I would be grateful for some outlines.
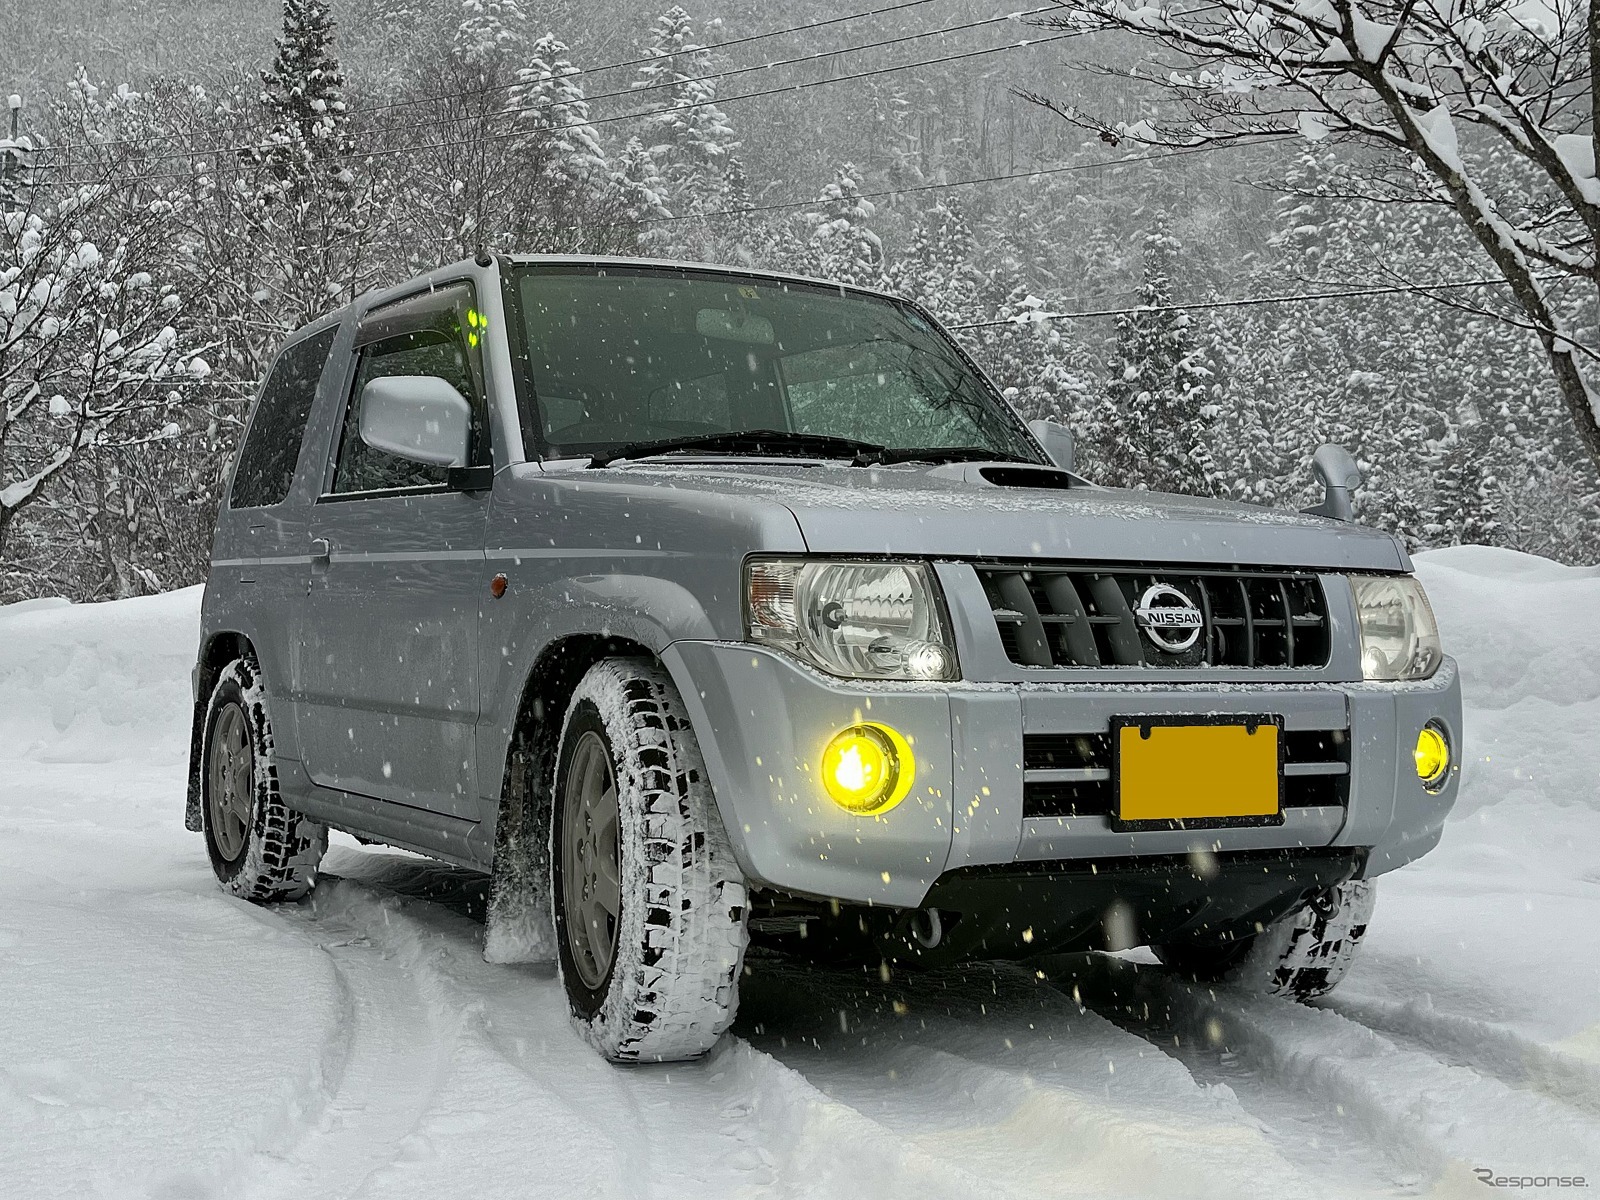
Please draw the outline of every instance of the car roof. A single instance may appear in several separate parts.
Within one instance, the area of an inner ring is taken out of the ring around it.
[[[782,282],[791,282],[868,294],[898,300],[905,299],[886,290],[791,272],[767,270],[746,266],[687,260],[658,259],[636,256],[529,254],[501,255],[504,260],[516,265],[536,265],[611,266],[643,269],[700,271]]]
[[[538,265],[612,267],[652,270],[705,272],[777,282],[789,282],[868,295],[904,303],[905,298],[884,290],[796,273],[766,270],[744,266],[687,260],[658,259],[639,256],[539,254],[495,255],[497,261],[514,265]],[[483,269],[487,264],[469,257],[399,281],[370,288],[339,308],[291,331],[278,345],[275,356],[290,346],[343,321],[353,312],[360,314],[400,296],[425,281]]]

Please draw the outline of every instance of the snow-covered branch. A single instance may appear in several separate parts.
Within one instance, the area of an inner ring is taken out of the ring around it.
[[[1541,277],[1550,273],[1600,284],[1600,179],[1596,175],[1596,143],[1600,106],[1592,85],[1600,63],[1596,6],[1563,0],[1538,10],[1506,0],[1217,0],[1199,5],[1120,0],[1063,0],[1062,11],[1040,19],[1052,27],[1129,33],[1181,60],[1159,83],[1173,103],[1166,120],[1123,121],[1031,97],[1112,144],[1198,146],[1293,136],[1339,146],[1357,169],[1380,177],[1386,200],[1446,202],[1506,280],[1531,329],[1536,330],[1579,436],[1600,463],[1600,389]],[[1385,166],[1397,156],[1411,163],[1409,188],[1395,185],[1409,176]]]

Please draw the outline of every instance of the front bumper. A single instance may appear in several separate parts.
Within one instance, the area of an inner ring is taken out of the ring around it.
[[[1400,685],[1345,683],[1039,683],[867,685],[828,678],[776,652],[740,643],[682,641],[662,655],[690,711],[721,813],[743,871],[755,883],[798,895],[904,908],[920,907],[944,873],[991,865],[1277,849],[1343,847],[1365,850],[1365,875],[1377,875],[1417,858],[1436,844],[1457,793],[1458,766],[1437,793],[1422,788],[1410,759],[1417,733],[1430,719],[1442,723],[1461,762],[1461,703],[1456,665],[1450,659],[1431,681]],[[1285,810],[1282,826],[1118,831],[1106,815],[1040,815],[1029,795],[1024,739],[1066,734],[1104,734],[1117,714],[1230,714],[1281,715],[1286,735],[1337,735],[1346,764],[1337,786]],[[904,803],[880,817],[857,817],[831,803],[814,773],[825,742],[841,728],[863,720],[882,720],[903,732],[916,753],[916,784]]]

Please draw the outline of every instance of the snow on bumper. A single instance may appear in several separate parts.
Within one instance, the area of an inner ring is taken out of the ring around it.
[[[1411,761],[1417,732],[1431,719],[1444,725],[1460,762],[1460,687],[1453,660],[1422,684],[1192,685],[865,685],[827,678],[775,652],[743,644],[683,641],[663,655],[691,713],[722,815],[744,872],[756,882],[799,894],[902,907],[917,907],[943,872],[978,865],[1334,845],[1369,849],[1366,875],[1392,870],[1433,848],[1456,796],[1457,769],[1437,793],[1422,788]],[[1286,804],[1282,826],[1118,832],[1107,815],[1038,815],[1026,802],[1025,738],[1108,731],[1114,715],[1135,714],[1279,714],[1286,735],[1340,732],[1348,766],[1329,802]],[[828,799],[817,773],[823,747],[835,733],[861,720],[884,721],[908,737],[916,758],[916,782],[905,802],[878,818],[851,815]]]

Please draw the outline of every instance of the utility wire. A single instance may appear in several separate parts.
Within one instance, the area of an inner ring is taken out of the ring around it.
[[[1102,317],[1228,309],[1280,304],[1405,294],[1424,294],[1435,291],[1507,285],[1507,280],[1501,278],[1346,290],[1330,292],[1258,297],[1077,312],[1029,312],[1006,318],[950,325],[952,332],[1009,326],[1025,327],[1038,323],[1061,320],[1082,320]]]
[[[1433,284],[1368,288],[1316,293],[1245,298],[1153,306],[1140,306],[1069,313],[1031,313],[1009,318],[945,325],[946,329],[955,332],[1010,326],[1023,328],[1044,321],[1073,320],[1144,314],[1226,309],[1279,304],[1293,304],[1328,300],[1366,298],[1376,296],[1425,294],[1430,292],[1507,285],[1505,279],[1481,279]],[[156,387],[195,386],[247,387],[254,385],[244,381],[178,379],[155,382]]]
[[[1076,163],[981,177],[945,181],[857,193],[861,199],[875,199],[1048,176],[1114,168],[1120,166],[1187,157],[1224,149],[1272,144],[1268,142],[1235,141],[1223,144],[1145,154],[1098,162]],[[587,228],[606,229],[633,227],[652,227],[684,221],[703,221],[721,217],[739,217],[811,206],[821,203],[818,197],[736,208],[727,208],[700,213],[688,213],[654,218],[598,223]]]
[[[723,79],[803,64],[809,64],[845,54],[863,52],[1019,20],[1054,9],[1055,5],[1044,5],[935,29],[918,31],[873,42],[847,46],[679,79],[642,88],[633,85],[578,98],[567,103],[589,104],[619,97],[636,96],[649,100],[649,93],[690,83],[718,83]],[[219,147],[181,149],[148,156],[141,160],[150,163],[215,154],[266,153],[273,147],[259,143]],[[550,104],[507,105],[472,117],[494,120],[550,110]],[[416,124],[359,127],[348,131],[352,140],[374,138],[415,129]],[[417,104],[479,96],[525,86],[520,82],[469,93],[465,92],[423,97],[404,103]],[[626,118],[627,114],[526,131],[531,137]],[[562,82],[586,73],[582,69],[549,76],[549,82]],[[336,157],[363,157],[362,151],[352,150]],[[671,55],[636,60],[642,62],[662,62]],[[47,156],[58,148],[46,146],[36,152]],[[671,106],[651,112],[674,112],[679,106]],[[36,164],[36,169],[49,169],[50,162]],[[116,144],[109,141],[92,143],[94,147]],[[153,142],[175,140],[168,137],[149,139]],[[264,131],[272,127],[257,125]]]
[[[578,68],[553,78],[568,79],[669,60],[679,56],[714,51],[875,17],[928,4],[936,0],[906,0],[898,4],[746,36],[713,45],[702,45],[657,55],[649,54],[636,58]],[[350,118],[358,118],[362,115],[471,97],[476,95],[512,90],[522,85],[520,80],[476,90],[429,94],[409,99],[347,109]],[[61,152],[69,155],[74,148],[94,149],[109,146],[147,142],[139,138],[117,138],[73,143],[64,142],[38,148],[40,153]],[[274,127],[270,123],[258,121],[245,126],[267,131]],[[361,129],[358,134],[369,132]]]
[[[1045,5],[1037,8],[1017,11],[950,26],[905,34],[874,42],[848,46],[714,72],[699,76],[685,76],[667,83],[655,84],[642,88],[634,86],[594,94],[571,102],[589,104],[599,101],[626,96],[648,97],[649,93],[688,83],[719,82],[724,79],[801,64],[808,64],[845,54],[881,49],[913,41],[976,29],[999,23],[1010,22],[1055,9],[1056,5]],[[547,110],[552,106],[545,104],[508,105],[482,115],[491,119]],[[391,126],[355,131],[355,137],[402,131],[415,126]],[[573,72],[549,77],[552,82],[573,78]],[[592,120],[558,128],[571,128],[600,122]],[[675,107],[657,111],[675,111]]]
[[[565,79],[664,61],[678,56],[709,51],[720,51],[733,47],[883,15],[928,4],[935,0],[905,0],[905,2],[884,7],[741,37],[712,45],[705,45],[658,55],[645,55],[637,58],[577,69],[559,77]],[[479,93],[462,91],[368,106],[355,111],[361,113],[385,111],[443,100],[464,98]],[[486,91],[510,90],[518,84],[503,84]]]
[[[468,140],[457,139],[377,150],[356,151],[330,156],[334,161],[365,160],[437,149],[445,149],[538,136],[546,136],[569,129],[591,127],[667,113],[678,113],[709,106],[723,106],[766,97],[792,94],[816,88],[964,60],[1071,39],[1084,34],[1069,32],[1038,39],[1025,39],[969,51],[817,80],[806,81],[680,105],[674,105],[536,129],[484,135]],[[96,179],[60,180],[62,186],[96,186],[114,181],[137,182],[190,179],[210,173],[204,170],[134,175],[113,172]],[[193,151],[194,155],[265,150],[269,147],[239,146],[208,151]]]

